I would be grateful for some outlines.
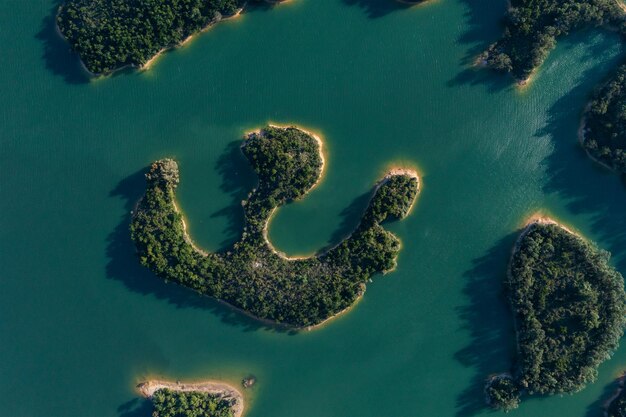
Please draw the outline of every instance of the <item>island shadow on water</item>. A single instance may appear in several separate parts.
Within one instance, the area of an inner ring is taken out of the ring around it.
[[[504,282],[512,249],[520,232],[515,232],[504,237],[483,256],[474,260],[472,268],[464,274],[466,284],[463,292],[469,301],[468,305],[456,308],[462,324],[461,330],[470,334],[471,344],[455,353],[455,359],[465,367],[471,367],[476,371],[470,385],[456,398],[457,417],[471,417],[486,409],[484,390],[485,384],[490,375],[510,371],[515,355],[515,336],[513,319],[504,290]]]
[[[117,409],[118,417],[152,417],[153,407],[151,402],[149,399],[137,397],[121,405]]]
[[[617,391],[619,387],[619,381],[617,378],[616,380],[606,385],[603,389],[602,393],[598,399],[588,406],[586,412],[585,417],[605,417],[605,405]]]
[[[427,2],[428,0],[417,1],[413,4],[405,3],[395,0],[341,0],[349,6],[358,6],[364,11],[369,18],[381,18],[395,11],[399,11],[404,10],[413,6]]]
[[[42,58],[46,67],[55,75],[60,76],[69,84],[84,84],[89,82],[91,78],[89,74],[83,67],[77,54],[71,51],[69,44],[63,38],[58,31],[56,25],[56,17],[58,9],[63,1],[54,1],[52,10],[42,21],[40,30],[35,37],[43,43],[43,54]]]
[[[467,28],[457,40],[460,44],[471,45],[466,52],[460,63],[463,68],[456,76],[446,84],[450,87],[465,85],[485,85],[491,92],[514,88],[514,82],[511,76],[498,73],[492,69],[477,65],[477,59],[490,45],[501,37],[504,31],[503,23],[508,3],[504,0],[497,2],[490,0],[461,0],[467,9],[466,15],[466,24]]]

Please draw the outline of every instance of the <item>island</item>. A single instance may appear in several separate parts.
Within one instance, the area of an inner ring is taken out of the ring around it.
[[[485,389],[488,404],[495,408],[509,410],[518,406],[521,395],[568,393],[579,391],[588,383],[595,380],[599,364],[610,357],[618,345],[626,324],[626,299],[622,275],[609,265],[609,254],[551,219],[541,218],[532,220],[522,232],[514,248],[505,285],[513,313],[517,337],[517,359],[511,373],[490,378]]]
[[[223,382],[210,381],[195,383],[185,383],[154,380],[141,383],[137,387],[138,391],[153,402],[153,417],[241,417],[244,409],[243,395],[235,388]]]
[[[626,173],[626,108],[624,104],[626,100],[626,65],[622,65],[618,70],[615,76],[597,92],[582,120],[579,132],[579,139],[590,157],[611,170],[621,173]]]
[[[163,51],[182,44],[193,35],[202,31],[225,18],[236,16],[243,10],[247,0],[67,0],[58,10],[56,21],[59,32],[69,43],[71,48],[79,55],[86,69],[94,75],[108,74],[125,67],[147,68],[152,61]]]
[[[626,417],[626,390],[624,390],[624,375],[618,381],[619,386],[617,390],[613,396],[606,402],[605,406],[605,410],[604,417]]]
[[[240,148],[258,176],[258,184],[242,204],[246,223],[240,240],[227,250],[217,253],[204,251],[195,244],[187,233],[184,220],[175,200],[175,190],[179,182],[179,170],[176,162],[170,159],[155,161],[146,175],[147,189],[133,213],[130,230],[141,263],[160,277],[223,301],[257,318],[298,328],[317,325],[347,309],[364,293],[366,283],[373,274],[394,269],[401,244],[397,237],[382,226],[386,221],[403,218],[409,214],[419,191],[419,180],[416,171],[393,169],[378,182],[359,224],[351,235],[332,248],[307,258],[289,258],[275,249],[267,239],[267,225],[275,210],[286,203],[301,198],[320,181],[324,165],[321,138],[296,127],[270,126],[248,134]]]

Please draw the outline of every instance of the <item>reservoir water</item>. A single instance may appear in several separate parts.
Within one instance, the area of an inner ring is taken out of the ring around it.
[[[296,0],[271,8],[257,8],[207,31],[185,46],[162,56],[148,72],[129,72],[89,82],[54,31],[53,18],[58,2],[52,0],[0,1],[0,97],[0,356],[0,417],[149,417],[149,407],[132,389],[136,383],[150,376],[184,380],[223,379],[237,383],[249,373],[259,381],[247,394],[248,417],[470,417],[490,414],[482,407],[484,378],[510,368],[515,333],[501,287],[511,247],[525,219],[538,210],[559,219],[613,253],[613,265],[626,274],[626,188],[622,180],[593,164],[575,142],[580,114],[594,87],[619,63],[621,49],[616,35],[602,32],[580,32],[561,41],[529,87],[519,92],[507,77],[470,68],[475,55],[501,35],[500,20],[507,6],[504,0],[437,0],[411,9],[387,0]],[[158,279],[138,264],[128,232],[129,213],[144,189],[142,174],[152,160],[169,156],[178,159],[182,174],[178,196],[193,238],[209,251],[227,247],[241,233],[241,201],[255,180],[236,146],[244,133],[270,122],[300,125],[323,135],[328,163],[324,181],[303,200],[278,210],[268,235],[275,246],[290,255],[310,254],[343,238],[357,223],[372,185],[392,164],[416,167],[423,176],[423,188],[411,217],[387,226],[404,241],[396,272],[374,278],[362,300],[350,312],[316,331],[295,333],[265,326],[218,303]],[[520,417],[596,417],[615,377],[626,368],[626,346],[624,342],[614,357],[600,367],[598,381],[575,395],[527,399],[514,414]]]

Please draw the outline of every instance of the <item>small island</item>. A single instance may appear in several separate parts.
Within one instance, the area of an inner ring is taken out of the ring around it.
[[[282,205],[305,196],[320,180],[324,164],[321,139],[297,127],[269,126],[249,134],[241,146],[242,151],[258,176],[258,184],[243,203],[245,226],[240,240],[227,250],[220,253],[211,253],[198,248],[187,234],[183,217],[175,202],[175,190],[179,182],[178,164],[170,158],[154,162],[146,176],[147,188],[133,215],[130,229],[141,263],[160,277],[223,301],[257,318],[298,328],[317,325],[349,308],[365,292],[365,284],[373,274],[393,270],[401,246],[398,238],[382,226],[386,221],[403,218],[408,215],[419,191],[417,174],[409,170],[392,170],[379,181],[356,230],[335,247],[311,257],[291,259],[274,249],[267,238],[267,225],[274,211]]]
[[[571,393],[581,390],[586,384],[595,380],[599,364],[610,357],[618,345],[626,324],[626,299],[622,275],[609,265],[609,254],[550,219],[534,219],[524,230],[516,243],[510,263],[506,286],[515,321],[517,337],[517,359],[512,373],[491,377],[486,387],[487,403],[493,407],[505,410],[516,408],[522,394],[542,394]]]
[[[626,65],[622,65],[618,70],[615,76],[602,88],[596,94],[583,118],[579,134],[579,138],[588,154],[595,160],[610,169],[620,173],[626,173],[626,108],[624,104],[626,100]]]
[[[604,413],[605,417],[626,417],[626,391],[624,388],[624,375],[618,381],[619,386],[617,390],[613,396],[606,402],[605,407],[606,409]]]
[[[138,391],[145,397],[151,400],[153,404],[153,417],[241,417],[244,409],[243,396],[238,390],[231,386],[222,382],[210,381],[195,383],[177,383],[165,381],[148,381],[137,385]]]
[[[78,55],[87,70],[94,75],[104,75],[125,67],[147,68],[152,60],[164,51],[182,44],[191,37],[223,19],[239,14],[246,4],[245,0],[68,0],[59,7],[56,21],[58,30]]]

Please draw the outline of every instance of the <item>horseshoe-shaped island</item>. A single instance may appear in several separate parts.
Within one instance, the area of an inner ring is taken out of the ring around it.
[[[319,324],[351,306],[365,292],[365,284],[372,274],[390,271],[395,267],[400,245],[399,239],[380,225],[388,219],[405,217],[410,211],[419,191],[419,178],[415,172],[408,170],[392,170],[378,182],[360,223],[350,236],[331,249],[307,258],[289,259],[275,250],[267,240],[266,229],[272,214],[278,207],[302,197],[315,186],[321,177],[324,161],[319,138],[298,128],[269,126],[248,135],[240,148],[258,176],[258,184],[243,203],[245,226],[240,240],[227,250],[219,253],[206,252],[197,247],[187,234],[183,217],[175,202],[175,190],[179,182],[178,164],[170,159],[155,161],[146,175],[147,185],[146,192],[134,211],[130,229],[142,264],[161,277],[228,303],[258,318],[295,327],[305,327]]]

